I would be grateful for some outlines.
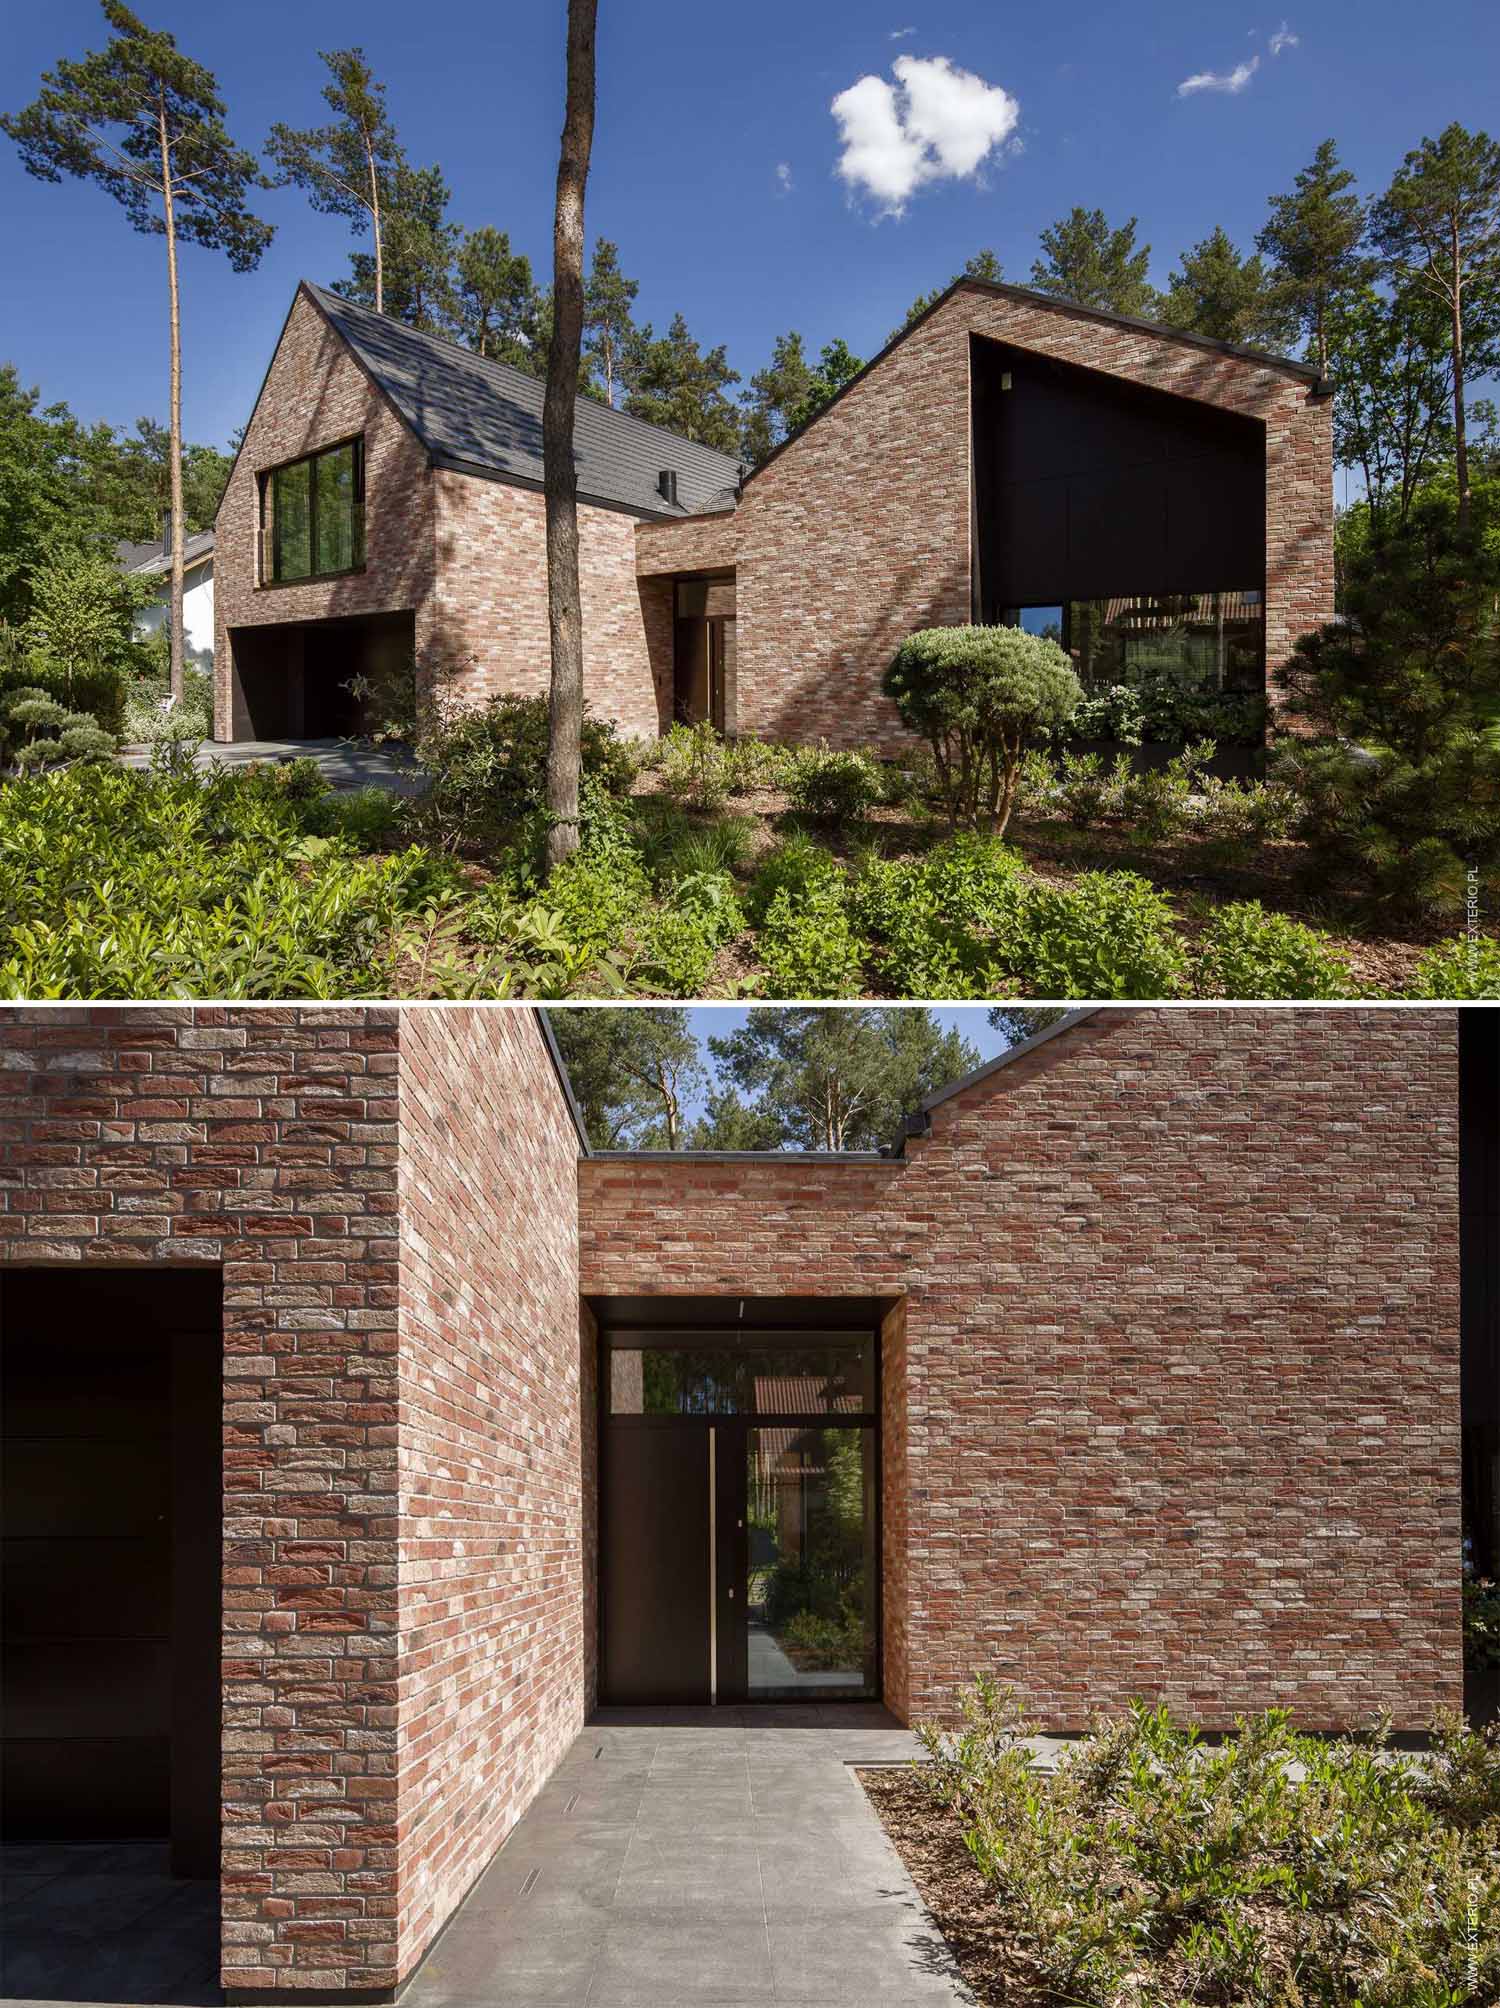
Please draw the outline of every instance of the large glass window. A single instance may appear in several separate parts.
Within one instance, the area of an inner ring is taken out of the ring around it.
[[[1068,603],[1062,639],[1084,684],[1095,688],[1142,683],[1155,676],[1166,676],[1199,690],[1257,693],[1263,688],[1264,640],[1264,602],[1259,590],[1194,594],[1142,595]]]
[[[875,1406],[873,1341],[858,1345],[749,1346],[737,1348],[617,1348],[610,1353],[610,1412],[615,1415],[681,1416],[873,1413]]]
[[[362,440],[352,440],[271,471],[262,484],[263,581],[277,583],[338,574],[359,568],[364,562],[364,496]]]

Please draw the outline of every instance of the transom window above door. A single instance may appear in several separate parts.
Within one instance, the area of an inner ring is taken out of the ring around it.
[[[334,576],[362,569],[364,562],[364,455],[362,438],[354,438],[270,470],[261,476],[261,584],[275,584]]]

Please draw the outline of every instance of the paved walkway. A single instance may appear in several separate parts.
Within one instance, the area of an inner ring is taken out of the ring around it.
[[[9,1845],[0,1850],[0,1997],[7,2005],[57,2001],[144,2004],[211,2004],[219,2001],[219,1891],[217,1881],[174,1881],[169,1872],[167,1847],[156,1842],[87,1845]]]
[[[402,2008],[481,2004],[494,2008],[570,2004],[570,2008],[740,2008],[792,2001],[804,2008],[968,2003],[948,1952],[850,1768],[914,1755],[915,1741],[877,1706],[827,1704],[803,1707],[601,1711],[574,1746],[439,1941],[403,1998]]]
[[[334,738],[311,740],[246,740],[224,744],[204,740],[195,753],[195,764],[202,770],[216,763],[235,768],[257,762],[283,763],[301,757],[312,758],[331,785],[337,788],[380,787],[405,796],[421,793],[427,782],[409,752]],[[123,747],[119,756],[122,766],[142,768],[150,766],[153,752],[149,746]]]

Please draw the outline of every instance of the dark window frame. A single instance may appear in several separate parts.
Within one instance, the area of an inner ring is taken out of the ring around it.
[[[361,431],[259,470],[258,585],[261,589],[279,589],[357,574],[366,570],[365,510],[366,502],[366,467],[365,436]],[[320,460],[353,448],[354,493],[352,499],[351,549],[356,553],[351,565],[320,571],[311,566],[318,550],[316,465]],[[299,467],[307,467],[308,544],[310,568],[307,572],[285,578],[275,576],[274,482],[277,476]]]

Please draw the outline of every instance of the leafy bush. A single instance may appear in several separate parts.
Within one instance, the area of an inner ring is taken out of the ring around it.
[[[642,924],[640,953],[645,972],[667,996],[697,996],[707,983],[718,950],[744,928],[744,915],[727,872],[704,870],[684,875],[673,888],[670,900],[654,908]]]
[[[1062,999],[1147,999],[1172,997],[1181,990],[1187,957],[1175,930],[1170,903],[1140,876],[1125,872],[1097,872],[1082,874],[1071,887],[1038,886],[1028,902],[1024,940],[1019,949],[1017,972],[1033,995]]]
[[[1082,691],[1068,657],[1056,643],[1011,627],[962,626],[918,631],[904,642],[884,678],[884,688],[907,726],[931,746],[951,828],[988,821],[995,835],[1003,834],[1012,810],[1021,763],[1028,745],[1063,727],[1072,716]]]
[[[730,795],[742,795],[754,790],[785,788],[795,770],[800,754],[799,748],[743,736],[728,743],[725,749]]]
[[[926,1724],[918,1731],[932,1761],[915,1776],[956,1821],[997,1908],[996,1919],[1029,1995],[1105,2008],[1137,2004],[1222,2003],[1237,2008],[1476,2008],[1500,1989],[1500,1731],[1474,1732],[1448,1720],[1425,1759],[1394,1753],[1382,1738],[1329,1740],[1296,1733],[1284,1710],[1238,1720],[1234,1736],[1210,1748],[1195,1729],[1142,1702],[1063,1752],[1051,1777],[1033,1769],[1025,1713],[990,1681],[981,1679],[965,1699],[963,1728],[952,1736]]]
[[[1100,821],[1113,801],[1117,800],[1120,781],[1118,776],[1106,770],[1101,756],[1096,752],[1081,755],[1069,752],[1062,756],[1056,796],[1069,820],[1078,828],[1087,829]]]
[[[1204,769],[1213,755],[1213,743],[1201,740],[1187,747],[1163,766],[1134,769],[1128,761],[1121,762],[1118,783],[1118,814],[1147,843],[1167,841],[1186,827],[1191,811],[1190,798],[1202,784]]]
[[[916,859],[869,859],[854,882],[850,904],[858,924],[882,945],[878,965],[893,994],[906,997],[985,997],[998,994],[1022,950],[1027,892],[1019,856],[994,837],[959,834]]]
[[[637,847],[652,879],[660,885],[703,872],[733,871],[748,860],[758,827],[749,816],[719,816],[707,821],[696,820],[681,809],[651,796],[631,803]]]
[[[1359,997],[1363,991],[1345,957],[1331,947],[1326,936],[1281,914],[1267,913],[1257,901],[1230,904],[1216,911],[1201,940],[1198,980],[1201,992],[1236,999],[1330,1000]]]
[[[825,749],[807,750],[793,768],[788,788],[793,806],[818,821],[841,825],[865,816],[882,799],[883,785],[879,763],[862,753]]]
[[[162,707],[171,690],[165,666],[157,673],[136,676],[130,680],[125,694],[121,735],[126,744],[153,744],[165,741],[202,741],[213,738],[213,682],[210,674],[185,663],[183,695],[177,705],[165,712]]]
[[[746,901],[747,914],[756,925],[762,925],[779,892],[788,891],[794,904],[809,894],[814,887],[826,881],[841,884],[844,873],[836,857],[803,832],[794,832],[765,856],[752,881]]]
[[[0,697],[0,755],[23,774],[79,763],[106,762],[113,758],[117,743],[91,716],[71,710],[41,689],[18,687]]]
[[[370,786],[352,791],[330,791],[317,827],[345,838],[356,849],[363,852],[376,852],[392,848],[399,840],[405,817],[405,805],[403,799],[386,789]]]
[[[422,739],[418,753],[433,782],[416,811],[415,824],[427,838],[448,850],[500,847],[514,841],[526,820],[545,815],[548,707],[546,697],[502,695],[433,727]],[[625,794],[636,770],[634,756],[611,723],[585,713],[582,732],[582,775],[604,799]]]
[[[1464,934],[1426,951],[1418,963],[1415,994],[1422,998],[1461,1001],[1480,1001],[1500,999],[1500,944],[1491,938]]]
[[[127,683],[125,673],[117,663],[75,667],[70,673],[66,667],[34,654],[0,662],[0,700],[22,689],[40,691],[69,710],[89,717],[103,730],[118,738],[124,730]]]
[[[734,778],[734,760],[729,747],[710,723],[701,721],[692,725],[675,722],[657,744],[654,757],[664,793],[671,799],[704,810],[718,810],[727,801]]]
[[[819,875],[798,890],[790,880],[783,882],[770,899],[757,941],[766,972],[769,994],[786,1001],[859,995],[866,945],[855,933],[844,897],[843,874]]]
[[[1289,836],[1296,827],[1299,811],[1297,800],[1287,788],[1275,783],[1226,781],[1210,776],[1201,781],[1203,800],[1195,827],[1207,840],[1214,853],[1229,862],[1250,855],[1267,840]]]

